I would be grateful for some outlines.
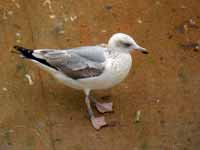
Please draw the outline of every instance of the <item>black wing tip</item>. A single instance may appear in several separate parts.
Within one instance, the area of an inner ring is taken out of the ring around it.
[[[17,50],[15,51],[18,52],[20,54],[22,54],[20,55],[26,58],[33,59],[32,52],[33,54],[33,50],[32,49],[28,49],[17,45],[14,45],[13,48]]]
[[[58,70],[58,69],[50,64],[44,59],[38,58],[33,55],[33,49],[30,49],[26,48],[16,45],[14,45],[13,48],[15,48],[17,52],[19,52],[23,57],[24,58],[31,59],[36,61],[42,64],[50,67],[56,70]]]
[[[31,49],[25,48],[21,46],[15,45],[12,47],[19,51],[34,51]]]

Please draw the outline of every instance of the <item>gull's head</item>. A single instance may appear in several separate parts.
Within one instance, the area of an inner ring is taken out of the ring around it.
[[[117,33],[115,34],[110,38],[108,43],[108,47],[110,51],[115,51],[129,53],[134,50],[140,51],[141,52],[145,54],[148,54],[147,50],[144,48],[138,45],[132,37],[128,35],[121,33]]]

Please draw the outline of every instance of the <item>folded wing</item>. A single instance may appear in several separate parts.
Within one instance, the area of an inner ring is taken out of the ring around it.
[[[32,55],[37,58],[42,59],[49,63],[52,66],[58,70],[62,72],[67,76],[74,79],[79,79],[93,77],[101,75],[104,70],[104,66],[105,58],[104,53],[106,49],[100,46],[89,46],[85,47],[82,47],[73,49],[65,50],[55,50],[47,49],[39,50],[35,50]]]

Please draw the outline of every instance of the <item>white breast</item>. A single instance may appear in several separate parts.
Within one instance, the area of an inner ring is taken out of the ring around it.
[[[106,67],[104,73],[97,77],[90,78],[84,79],[80,79],[79,82],[89,89],[106,89],[112,87],[117,84],[121,82],[128,74],[132,64],[132,59],[130,54],[126,53],[114,53],[116,54],[108,55],[107,56]]]

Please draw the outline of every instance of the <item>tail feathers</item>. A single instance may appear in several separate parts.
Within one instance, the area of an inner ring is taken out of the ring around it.
[[[38,62],[43,65],[50,67],[57,70],[57,68],[53,66],[44,59],[39,58],[34,56],[33,53],[34,53],[33,49],[29,49],[19,46],[14,46],[14,47],[16,50],[18,52],[25,58],[33,60]]]

